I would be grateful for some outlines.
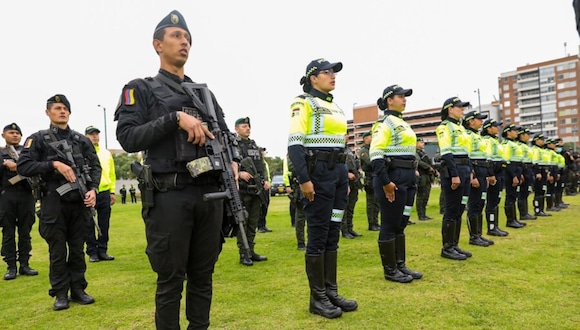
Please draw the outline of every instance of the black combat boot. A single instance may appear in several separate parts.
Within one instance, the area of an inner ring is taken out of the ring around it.
[[[7,271],[4,276],[4,280],[12,280],[16,278],[17,276],[17,272],[16,261],[9,261],[8,264]]]
[[[495,211],[497,211],[497,207],[493,212],[490,212],[486,211],[487,229],[488,227],[487,235],[503,237],[508,235],[508,233],[504,231],[501,231],[497,225],[497,215]]]
[[[520,215],[520,220],[535,220],[538,218],[537,217],[530,214],[529,215],[528,208],[528,203],[527,199],[523,200],[518,200],[517,205],[518,203],[518,208]]]
[[[469,240],[469,244],[472,245],[480,246],[485,247],[489,246],[490,244],[483,240],[478,232],[478,219],[477,215],[468,216],[467,222],[468,224],[468,228],[470,236]]]
[[[395,251],[397,267],[403,274],[410,275],[414,279],[422,279],[423,274],[420,272],[413,271],[406,267],[406,246],[405,235],[397,235],[395,238]]]
[[[259,262],[266,261],[269,259],[266,256],[260,255],[256,253],[252,250],[251,255],[251,260],[254,262]]]
[[[310,313],[320,315],[326,318],[333,319],[341,316],[342,312],[341,308],[336,306],[331,303],[326,293],[324,268],[324,255],[314,255],[306,254],[305,257],[306,271],[309,282],[310,292],[310,300],[309,311]]]
[[[346,312],[350,312],[356,310],[358,306],[357,302],[353,300],[346,299],[338,294],[337,279],[337,251],[332,252],[326,252],[324,256],[324,270],[325,278],[326,294],[332,304],[339,307],[342,311]]]
[[[240,263],[246,266],[252,266],[253,264],[253,262],[250,255],[246,253],[240,253]]]
[[[384,271],[384,276],[387,280],[400,283],[410,283],[414,278],[410,275],[405,274],[398,269],[396,261],[395,246],[395,238],[385,241],[378,241],[379,250]]]
[[[86,305],[91,304],[95,302],[95,299],[91,296],[86,293],[83,289],[75,289],[71,290],[71,301],[75,302],[79,304]]]
[[[442,223],[442,236],[443,246],[441,252],[441,257],[456,260],[465,260],[467,257],[463,254],[458,253],[453,247],[454,243],[455,229],[455,222],[444,220]]]
[[[487,245],[493,245],[494,243],[494,241],[486,238],[482,236],[483,217],[481,213],[476,215],[477,220],[476,229],[477,234],[480,239],[485,242],[489,244]]]
[[[453,248],[459,253],[464,255],[468,258],[472,257],[472,253],[463,249],[459,248],[458,244],[460,236],[462,221],[460,218],[459,220],[455,222],[455,226],[453,242]]]
[[[68,293],[58,293],[57,295],[56,293],[56,298],[54,303],[53,306],[53,310],[57,311],[67,309],[69,308],[69,300],[67,294]]]
[[[28,261],[24,262],[20,262],[19,274],[29,276],[34,276],[38,275],[38,271],[34,269],[33,269],[29,266]]]
[[[512,206],[505,206],[504,209],[506,216],[507,220],[506,221],[506,226],[509,227],[518,229],[523,227],[523,225],[515,220],[516,216],[515,205],[510,205]]]

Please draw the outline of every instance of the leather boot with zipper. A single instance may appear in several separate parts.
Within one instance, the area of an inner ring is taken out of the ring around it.
[[[405,235],[397,235],[395,238],[395,251],[397,267],[403,274],[410,275],[414,279],[421,279],[423,275],[421,272],[414,271],[406,267],[406,242]]]
[[[413,277],[409,275],[405,274],[398,269],[396,261],[395,246],[395,238],[389,240],[383,241],[378,241],[379,250],[384,271],[384,276],[387,280],[400,283],[408,283],[412,281]]]
[[[340,317],[342,314],[341,308],[332,304],[327,296],[325,284],[325,276],[324,272],[325,268],[324,259],[325,255],[314,255],[306,254],[305,259],[306,271],[309,283],[310,291],[310,300],[309,311],[310,313],[319,315],[329,319]]]
[[[441,252],[441,257],[454,260],[465,260],[467,257],[463,254],[458,253],[454,248],[453,244],[455,233],[455,222],[444,220],[442,224],[442,234],[443,246]]]
[[[350,312],[356,310],[358,306],[357,302],[353,300],[346,299],[338,294],[337,277],[337,250],[332,252],[326,252],[324,256],[324,269],[325,279],[326,293],[331,303],[336,306],[340,307],[341,310],[345,312]]]

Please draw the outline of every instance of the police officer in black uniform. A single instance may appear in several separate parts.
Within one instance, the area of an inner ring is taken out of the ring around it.
[[[247,255],[246,251],[243,245],[243,241],[241,232],[237,232],[237,243],[240,255],[240,263],[246,266],[251,266],[255,262],[267,261],[267,257],[258,254],[254,251],[256,231],[262,210],[262,206],[266,201],[262,194],[264,190],[270,189],[265,166],[261,151],[254,140],[249,138],[251,128],[250,119],[247,117],[239,118],[235,123],[235,129],[238,136],[237,140],[239,153],[242,159],[250,159],[254,169],[248,168],[244,165],[245,161],[240,165],[239,172],[240,179],[239,183],[240,193],[242,199],[248,213],[248,218],[245,224],[245,230],[252,255]],[[253,175],[251,174],[254,170],[257,172]]]
[[[20,143],[22,136],[21,129],[15,122],[4,127],[2,135],[6,142],[6,147],[1,150],[2,160],[2,166],[0,172],[0,179],[2,192],[0,202],[0,226],[2,226],[2,246],[1,253],[8,266],[4,279],[9,280],[15,279],[17,275],[17,259],[20,264],[19,274],[33,276],[39,273],[29,266],[30,253],[32,248],[30,232],[35,221],[35,202],[31,187],[26,178],[21,176],[17,172],[17,160],[22,149]],[[18,234],[18,251],[16,241],[16,227]]]
[[[373,174],[372,163],[370,159],[370,154],[369,150],[372,139],[372,133],[368,131],[362,134],[363,144],[359,150],[359,158],[361,163],[361,167],[364,172],[364,189],[366,193],[366,211],[369,231],[379,231],[380,229],[378,218],[380,208],[374,192],[373,181]]]
[[[50,277],[51,288],[48,295],[56,297],[53,310],[60,310],[69,308],[68,293],[70,289],[71,300],[80,304],[91,304],[95,299],[86,293],[87,282],[85,278],[86,264],[83,249],[88,227],[87,221],[92,221],[86,207],[94,207],[96,203],[96,195],[101,175],[101,168],[95,149],[89,139],[80,133],[69,128],[68,123],[71,110],[70,103],[64,95],[56,94],[47,100],[47,114],[51,122],[49,129],[40,131],[27,138],[18,162],[18,172],[22,175],[31,177],[39,174],[45,183],[41,200],[39,233],[48,242],[50,258]],[[56,189],[69,185],[72,190],[61,195]],[[85,181],[87,192],[83,195],[77,182]],[[76,173],[84,173],[86,178],[79,178],[73,169],[75,166],[80,170]],[[64,141],[71,147],[68,153],[64,145]],[[74,165],[68,157],[72,154]]]
[[[193,178],[185,167],[187,162],[206,156],[204,145],[207,138],[214,138],[204,122],[206,117],[180,89],[180,83],[193,81],[184,74],[184,66],[190,52],[191,36],[183,16],[177,11],[171,11],[156,27],[153,38],[153,45],[160,58],[160,73],[154,78],[136,79],[125,85],[115,117],[118,121],[117,138],[123,148],[130,153],[145,150],[144,166],[150,166],[155,189],[141,189],[143,206],[142,214],[144,219],[148,245],[146,251],[152,268],[158,275],[157,280],[155,321],[157,329],[179,329],[180,304],[184,281],[187,273],[186,302],[185,313],[191,329],[206,329],[209,325],[209,318],[212,295],[212,275],[223,241],[221,230],[224,209],[222,200],[203,201],[204,194],[219,191],[218,179],[213,170]],[[212,94],[212,100],[220,127],[224,132],[228,130],[220,107]],[[237,166],[232,164],[236,174]]]
[[[342,220],[341,230],[343,238],[351,239],[362,236],[362,235],[353,230],[353,220],[355,211],[355,207],[358,200],[359,189],[363,188],[362,187],[360,169],[360,162],[353,152],[351,152],[346,146],[347,152],[346,164],[348,169],[349,188],[348,201],[344,216]]]

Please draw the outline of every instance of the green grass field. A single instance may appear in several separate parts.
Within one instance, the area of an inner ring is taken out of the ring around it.
[[[359,309],[334,320],[328,320],[308,313],[309,290],[304,270],[304,253],[297,250],[295,236],[288,213],[288,198],[284,196],[273,197],[267,220],[272,233],[256,234],[256,251],[267,256],[270,260],[247,268],[238,263],[239,257],[234,239],[228,238],[217,264],[214,279],[214,295],[211,316],[211,329],[576,329],[580,329],[580,270],[578,246],[580,242],[580,195],[563,198],[572,206],[550,217],[528,222],[528,226],[522,229],[511,229],[508,238],[494,238],[496,245],[487,248],[468,245],[468,232],[464,223],[460,245],[475,255],[466,261],[453,261],[439,257],[441,217],[438,213],[438,189],[433,188],[427,213],[436,219],[407,227],[407,263],[410,268],[424,273],[424,277],[409,284],[394,283],[384,280],[376,241],[378,233],[367,231],[364,192],[360,194],[354,221],[356,230],[364,235],[360,238],[340,241],[338,274],[339,292],[344,296],[358,301]],[[18,276],[16,280],[0,282],[0,329],[154,329],[154,298],[156,274],[151,271],[145,252],[144,226],[140,214],[140,204],[118,204],[113,207],[109,253],[116,257],[116,261],[92,263],[87,262],[88,293],[95,297],[96,304],[83,306],[71,302],[71,309],[57,312],[52,310],[53,299],[49,295],[47,244],[38,234],[37,223],[33,229],[33,255],[30,264],[41,273],[35,277]],[[187,326],[182,304],[181,328]],[[501,227],[505,229],[505,216],[501,214]],[[418,217],[413,213],[412,221]]]

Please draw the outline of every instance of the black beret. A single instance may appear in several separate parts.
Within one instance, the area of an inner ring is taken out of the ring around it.
[[[235,125],[236,126],[243,124],[247,124],[251,126],[250,124],[250,120],[249,117],[243,117],[245,118],[240,118],[236,120]]]
[[[363,133],[362,137],[364,138],[368,136],[370,136],[373,134],[369,131],[368,131],[364,133]]]
[[[178,27],[184,29],[190,36],[190,45],[191,43],[191,34],[188,28],[184,18],[181,13],[176,10],[173,10],[166,16],[161,20],[155,29],[154,35],[160,30],[169,27]]]
[[[61,103],[65,105],[68,109],[70,114],[71,110],[71,107],[69,102],[65,95],[61,94],[56,94],[48,99],[47,102],[47,109],[54,103]]]
[[[11,123],[11,124],[6,125],[3,130],[3,132],[5,132],[11,130],[15,130],[19,132],[22,136],[22,132],[19,126],[15,123]]]

